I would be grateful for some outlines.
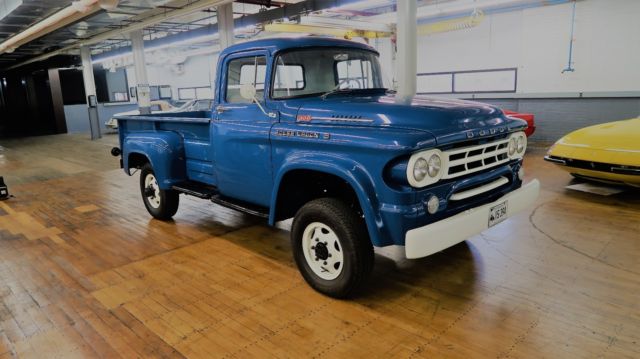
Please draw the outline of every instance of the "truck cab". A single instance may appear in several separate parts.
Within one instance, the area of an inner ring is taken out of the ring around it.
[[[122,157],[122,167],[128,175],[140,168],[140,189],[144,204],[153,217],[163,220],[171,218],[177,212],[180,194],[191,195],[267,219],[270,225],[293,217],[291,237],[294,258],[305,280],[318,291],[337,298],[349,297],[362,287],[373,266],[373,247],[402,245],[408,258],[424,257],[454,245],[504,220],[530,205],[538,195],[539,184],[536,179],[523,186],[524,172],[522,164],[527,142],[525,134],[526,122],[505,116],[499,109],[480,103],[415,96],[410,102],[397,102],[393,92],[384,83],[376,50],[367,45],[344,40],[311,37],[260,40],[234,45],[224,50],[219,57],[214,99],[211,110],[118,117],[120,144],[112,153]]]

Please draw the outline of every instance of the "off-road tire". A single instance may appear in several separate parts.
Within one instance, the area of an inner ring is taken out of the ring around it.
[[[308,284],[319,292],[334,298],[346,298],[358,293],[367,280],[372,270],[374,262],[374,251],[369,237],[364,219],[352,208],[342,201],[334,198],[320,198],[307,203],[295,215],[291,232],[291,239],[294,259],[302,275]],[[327,280],[322,278],[314,272],[305,256],[303,245],[303,236],[307,227],[315,223],[327,226],[333,231],[339,240],[342,251],[343,266],[340,273],[335,279]]]
[[[151,165],[147,163],[142,167],[140,177],[140,189],[143,202],[148,212],[155,218],[161,220],[169,220],[174,216],[178,209],[179,203],[179,192],[172,190],[167,190],[157,189],[157,198],[159,201],[152,202],[152,199],[145,195],[146,188],[145,181],[149,175],[155,179],[155,174]]]

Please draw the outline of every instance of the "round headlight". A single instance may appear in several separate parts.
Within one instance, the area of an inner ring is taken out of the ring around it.
[[[520,136],[517,140],[517,144],[516,148],[518,153],[523,153],[525,149],[525,138],[524,136]]]
[[[442,162],[440,156],[436,154],[434,154],[429,158],[428,163],[428,175],[431,177],[437,177],[441,169]]]
[[[509,140],[508,149],[508,154],[509,156],[513,156],[515,154],[517,145],[517,141],[515,137],[513,137]]]
[[[429,163],[424,158],[420,158],[415,162],[413,170],[413,176],[415,180],[419,182],[423,180],[426,176],[428,172]]]

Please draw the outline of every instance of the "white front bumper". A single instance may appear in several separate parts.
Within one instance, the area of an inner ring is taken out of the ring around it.
[[[538,196],[540,185],[538,179],[534,180],[514,191],[507,194],[494,202],[470,209],[456,215],[425,226],[406,231],[405,240],[405,252],[407,258],[417,258],[424,257],[443,250],[479,233],[488,228],[489,216],[490,209],[497,204],[507,201],[507,218],[528,207],[535,201]]]

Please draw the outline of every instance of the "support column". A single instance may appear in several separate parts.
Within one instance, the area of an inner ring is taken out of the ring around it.
[[[83,79],[86,98],[88,109],[89,122],[91,134],[92,141],[101,137],[100,122],[97,105],[96,90],[91,57],[91,52],[89,47],[83,46],[80,51],[83,69]]]
[[[219,5],[217,8],[217,17],[219,38],[220,46],[220,51],[234,44],[234,30],[233,7],[233,3],[226,3],[228,4]]]
[[[397,1],[397,52],[396,63],[398,86],[396,97],[396,102],[407,104],[411,102],[416,93],[417,85],[417,1],[412,0]]]
[[[150,114],[150,85],[149,85],[145,59],[143,35],[142,30],[137,30],[130,33],[130,37],[132,44],[132,49],[135,73],[137,84],[137,98],[140,114]]]
[[[49,85],[51,94],[53,108],[52,108],[56,124],[56,133],[66,133],[67,131],[65,114],[64,113],[64,105],[59,70],[57,69],[49,69],[48,72]]]

